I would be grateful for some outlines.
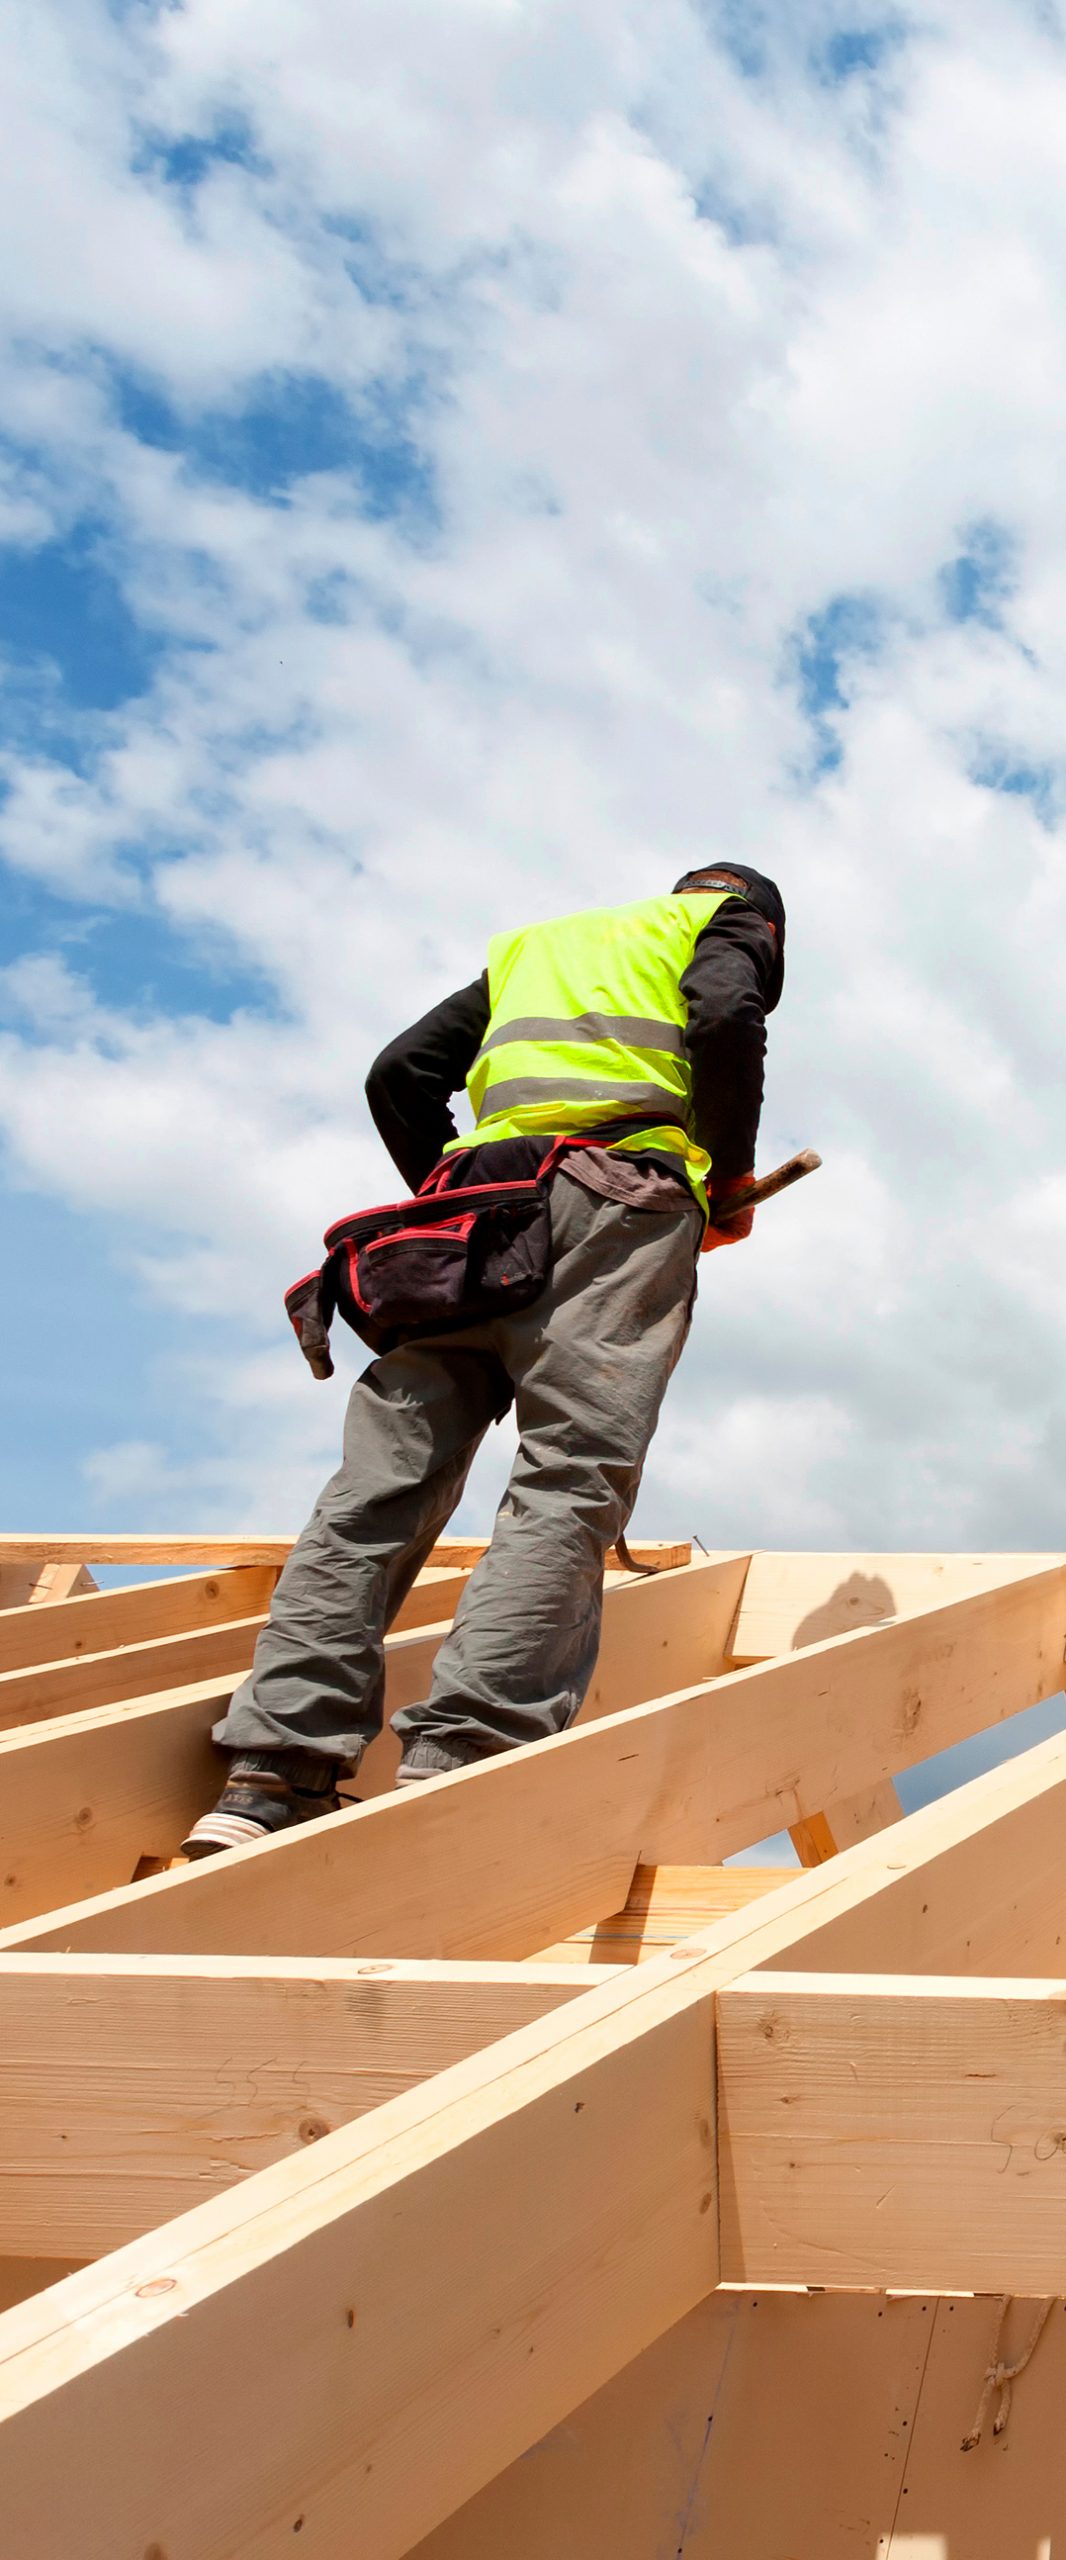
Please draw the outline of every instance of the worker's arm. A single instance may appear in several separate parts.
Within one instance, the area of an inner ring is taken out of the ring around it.
[[[366,1081],[367,1100],[376,1127],[408,1187],[416,1192],[458,1131],[450,1107],[451,1096],[462,1088],[485,1035],[490,1015],[487,976],[482,977],[444,1001],[386,1047],[375,1060]]]
[[[752,904],[730,900],[701,936],[680,986],[689,1010],[685,1038],[693,1083],[693,1130],[697,1143],[712,1156],[711,1197],[719,1196],[752,1172],[762,1101],[766,1006],[772,991],[776,954],[772,928]]]

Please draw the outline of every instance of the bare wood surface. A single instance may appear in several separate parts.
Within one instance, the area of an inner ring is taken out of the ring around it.
[[[776,1657],[793,1649],[939,1605],[1061,1561],[1061,1554],[843,1553],[755,1551],[729,1649],[736,1664]]]
[[[0,1731],[9,1732],[85,1711],[231,1674],[235,1679],[249,1668],[263,1617],[259,1615],[124,1645],[119,1650],[83,1655],[0,1674]]]
[[[535,1961],[564,1962],[585,1965],[648,1961],[686,1936],[793,1880],[793,1868],[744,1866],[637,1866],[624,1909],[544,1951]]]
[[[64,1598],[73,1592],[92,1593],[96,1587],[89,1569],[75,1557],[59,1562],[41,1564],[35,1560],[4,1560],[0,1555],[0,1621],[9,1610],[20,1607],[37,1606]]]
[[[622,1908],[637,1864],[707,1864],[1054,1691],[1061,1677],[1066,1567],[1057,1566],[881,1629],[866,1631],[641,1707],[420,1788],[415,1803],[377,1802],[216,1862],[153,1880],[7,1934],[2,1944],[325,1954],[522,1957]],[[627,1602],[668,1590],[666,1579],[633,1586]],[[700,1584],[694,1567],[672,1587],[691,1594]]]
[[[703,2303],[418,2546],[408,2560],[651,2560],[848,2560],[881,2560],[901,2500],[938,2306],[927,2299],[720,2291]],[[940,2412],[939,2469],[931,2468],[918,2518],[927,2523],[946,2513],[935,2493],[950,2468],[954,2538],[947,2553],[904,2543],[907,2560],[993,2560],[1037,2560],[1033,2527],[1041,2502],[1024,2491],[1025,2540],[997,2498],[1001,2541],[969,2538],[981,2514],[982,2480],[977,2467],[951,2458],[957,2437]],[[966,2303],[957,2308],[978,2318],[958,2323],[956,2377],[964,2398],[982,2362],[988,2308]],[[1026,2451],[1046,2492],[1061,2472],[1051,2398],[1041,2398],[1048,2442],[1026,2426]],[[1054,2369],[1060,2392],[1066,2383],[1066,2326]]]
[[[81,1640],[65,1657],[50,1653],[30,1664],[0,1670],[0,1729],[88,1709],[249,1668],[271,1593],[261,1587],[274,1581],[271,1569],[241,1568],[204,1582],[210,1605],[203,1611],[204,1623],[185,1623],[175,1612],[181,1582],[65,1605],[87,1612],[70,1631]],[[397,1616],[396,1633],[447,1623],[465,1587],[466,1574],[438,1572],[415,1585]],[[40,1612],[12,1612],[10,1617],[35,1621],[27,1639],[32,1648]],[[249,1583],[255,1614],[237,1614]],[[177,1621],[162,1632],[149,1632],[156,1617]],[[68,1624],[65,1614],[57,1628],[50,1622],[49,1634],[62,1636]],[[119,1619],[118,1598],[138,1605]],[[7,1627],[0,1617],[0,1662]]]
[[[236,1567],[217,1574],[188,1574],[71,1599],[42,1613],[36,1605],[0,1611],[0,1673],[114,1651],[118,1648],[240,1619],[262,1618],[268,1609],[277,1575],[273,1567]],[[466,1571],[429,1567],[419,1576],[396,1616],[396,1632],[450,1619],[468,1580]]]
[[[295,1543],[291,1536],[202,1536],[185,1533],[151,1536],[87,1533],[0,1534],[0,1568],[10,1563],[65,1563],[72,1558],[110,1564],[204,1567],[269,1566],[281,1568]],[[444,1538],[437,1542],[427,1562],[434,1567],[468,1569],[479,1561],[489,1542],[485,1538]],[[633,1560],[662,1569],[682,1567],[691,1561],[691,1541],[631,1541]],[[618,1564],[616,1550],[609,1550],[608,1564]]]
[[[131,1881],[140,1859],[172,1857],[186,1829],[218,1792],[220,1761],[210,1742],[211,1727],[225,1713],[233,1684],[208,1680],[166,1695],[45,1723],[0,1736],[0,1907],[5,1927],[25,1923],[77,1895],[91,1897]]]
[[[810,1972],[884,1970],[887,1963],[909,1974],[1060,1974],[1066,1966],[1066,1878],[1062,1852],[1066,1815],[1066,1736],[1058,1735],[943,1799],[885,1836],[885,1878],[876,1910],[844,1909],[804,1937],[802,1963]],[[921,1857],[911,1855],[915,1839],[923,1845]]]
[[[225,1715],[237,1675],[184,1684],[178,1689],[0,1733],[0,1908],[5,1926],[69,1902],[72,1894],[92,1895],[130,1883],[141,1861],[156,1860],[166,1867],[189,1826],[217,1797],[225,1764],[211,1744],[212,1727]],[[425,1694],[443,1627],[435,1625],[386,1639],[386,1715],[391,1715]],[[366,1757],[360,1783],[368,1796],[387,1791],[392,1782],[399,1747],[387,1730]]]
[[[745,1978],[720,1994],[718,2014],[719,2120],[723,2276],[726,2281],[1048,2294],[1066,2293],[1063,2019],[1066,1983],[991,1982],[834,1974],[817,1980],[776,1970]]]
[[[148,1969],[139,1957],[24,1957],[0,1961],[0,2028],[4,2097],[0,2117],[0,2253],[84,2261],[123,2244],[393,2098],[431,2075],[585,1992],[588,1978],[566,1968],[159,1958]]]
[[[884,1778],[875,1785],[860,1791],[856,1796],[838,1801],[789,1829],[801,1865],[813,1867],[858,1840],[867,1838],[903,1817],[903,1808],[892,1778]]]
[[[106,1653],[118,1647],[263,1614],[267,1610],[276,1577],[272,1568],[237,1568],[218,1574],[198,1574],[68,1598],[43,1611],[35,1605],[0,1612],[0,1672],[6,1673],[86,1655]]]
[[[1051,2560],[1066,2533],[1066,2468],[1062,2456],[1061,2412],[1066,2394],[1066,2312],[1058,2305],[1015,2392],[1006,2433],[961,2456],[995,2335],[998,2306],[987,2299],[743,2291],[711,2297],[417,2547],[410,2560],[665,2560],[861,2560]],[[1008,2361],[1018,2353],[1032,2324],[1032,2304],[1019,2299],[1009,2315],[1004,2343]]]

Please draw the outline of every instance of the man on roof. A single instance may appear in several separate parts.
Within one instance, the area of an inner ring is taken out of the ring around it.
[[[324,1490],[280,1577],[251,1671],[214,1734],[230,1765],[219,1803],[193,1826],[183,1850],[194,1859],[255,1842],[337,1809],[337,1780],[352,1775],[382,1723],[385,1633],[460,1499],[476,1449],[514,1402],[520,1443],[489,1547],[471,1577],[435,1662],[428,1697],[392,1718],[403,1748],[397,1784],[416,1785],[566,1729],[578,1714],[598,1656],[605,1557],[631,1516],[659,1409],[691,1324],[699,1252],[749,1234],[751,1213],[716,1231],[706,1216],[751,1182],[762,1097],[766,1017],[782,995],[786,914],[773,881],[733,861],[688,872],[670,893],[522,928],[493,940],[485,972],[391,1043],[374,1062],[366,1086],[371,1115],[405,1182],[416,1192],[440,1165],[443,1179],[477,1187],[546,1173],[551,1232],[544,1277],[531,1301],[408,1335],[373,1361],[351,1391],[341,1466]],[[449,1105],[465,1082],[477,1124],[473,1139],[459,1137]]]

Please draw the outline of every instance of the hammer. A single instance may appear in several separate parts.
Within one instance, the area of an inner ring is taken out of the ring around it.
[[[744,1192],[733,1195],[716,1207],[712,1205],[709,1223],[717,1228],[724,1228],[740,1215],[768,1200],[820,1167],[822,1160],[814,1150],[805,1150],[790,1158],[770,1174],[750,1185]]]

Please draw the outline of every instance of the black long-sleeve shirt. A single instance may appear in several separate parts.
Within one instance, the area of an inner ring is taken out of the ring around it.
[[[693,1078],[692,1130],[697,1144],[713,1157],[713,1186],[752,1169],[762,1100],[766,1010],[773,979],[775,948],[770,926],[753,905],[730,898],[700,936],[680,986],[688,1008],[684,1043]],[[491,1019],[487,974],[483,975],[439,1004],[379,1053],[367,1078],[366,1093],[373,1120],[404,1180],[416,1191],[458,1132],[450,1106],[452,1096],[462,1089]]]

